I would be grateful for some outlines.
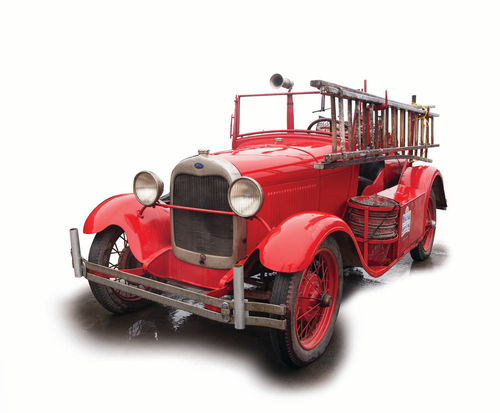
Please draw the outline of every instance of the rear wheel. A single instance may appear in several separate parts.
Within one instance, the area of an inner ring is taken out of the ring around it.
[[[292,274],[284,273],[278,273],[273,286],[271,302],[275,304],[286,304],[286,313],[287,327],[285,331],[275,330],[270,330],[271,342],[275,353],[281,361],[290,366],[299,367],[311,363],[324,353],[332,337],[341,299],[343,282],[342,261],[339,249],[335,240],[327,239],[321,245],[316,252],[313,259],[306,270]]]
[[[433,190],[431,190],[426,209],[425,222],[424,237],[414,249],[410,251],[412,258],[416,261],[423,261],[427,259],[431,254],[435,235],[436,225],[436,205],[435,196]]]
[[[137,268],[142,266],[133,255],[131,251],[124,231],[120,227],[113,226],[107,228],[96,235],[90,249],[89,256],[89,261],[107,267],[116,269]],[[94,296],[103,307],[112,312],[119,314],[138,310],[148,305],[150,302],[136,295],[130,294],[102,285],[89,281],[90,287]],[[124,279],[119,282],[127,283]]]

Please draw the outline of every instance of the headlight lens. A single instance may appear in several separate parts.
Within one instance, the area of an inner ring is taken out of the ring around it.
[[[242,177],[233,182],[228,193],[228,198],[231,209],[239,216],[247,218],[256,215],[263,203],[264,197],[263,191],[260,185],[254,179],[246,177]]]
[[[162,181],[155,173],[148,171],[141,171],[135,176],[133,186],[134,190],[134,194],[136,198],[142,205],[147,206],[151,206],[155,204],[163,193],[164,185]]]

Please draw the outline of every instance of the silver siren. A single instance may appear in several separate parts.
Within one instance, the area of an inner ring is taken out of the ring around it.
[[[278,88],[282,87],[286,89],[290,90],[294,87],[294,82],[288,78],[284,78],[283,76],[278,73],[272,75],[270,79],[270,83],[273,88]]]

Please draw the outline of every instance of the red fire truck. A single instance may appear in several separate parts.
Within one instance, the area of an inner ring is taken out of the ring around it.
[[[341,301],[344,271],[351,267],[362,267],[371,277],[380,277],[408,253],[419,262],[431,256],[436,227],[436,210],[447,206],[441,173],[435,168],[418,162],[429,162],[428,150],[438,146],[434,141],[434,120],[438,115],[430,111],[431,107],[397,102],[368,93],[365,87],[359,90],[320,80],[311,81],[312,91],[292,92],[293,82],[276,73],[271,78],[271,86],[288,89],[282,92],[235,96],[235,112],[231,118],[232,149],[213,153],[205,149],[177,164],[172,171],[169,191],[165,196],[163,182],[154,172],[140,171],[133,180],[133,193],[114,196],[104,201],[91,212],[84,225],[82,232],[95,235],[87,260],[81,257],[78,230],[70,229],[73,265],[76,277],[87,277],[94,296],[103,307],[114,313],[134,311],[154,302],[243,329],[247,326],[261,326],[269,329],[271,345],[278,359],[291,366],[304,366],[320,357],[331,340]],[[298,111],[302,100],[313,104],[304,111]],[[279,105],[277,114],[270,110],[271,103]]]

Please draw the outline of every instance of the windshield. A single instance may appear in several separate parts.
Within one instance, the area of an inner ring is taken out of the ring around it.
[[[280,95],[252,96],[240,96],[239,135],[255,132],[271,131],[276,130],[287,130],[287,94]],[[312,122],[320,117],[330,118],[330,111],[329,102],[322,104],[322,95],[316,92],[305,94],[293,94],[294,125],[294,129],[302,130],[307,129]],[[329,122],[322,122],[314,125],[311,129],[324,131],[328,132],[330,127]]]

